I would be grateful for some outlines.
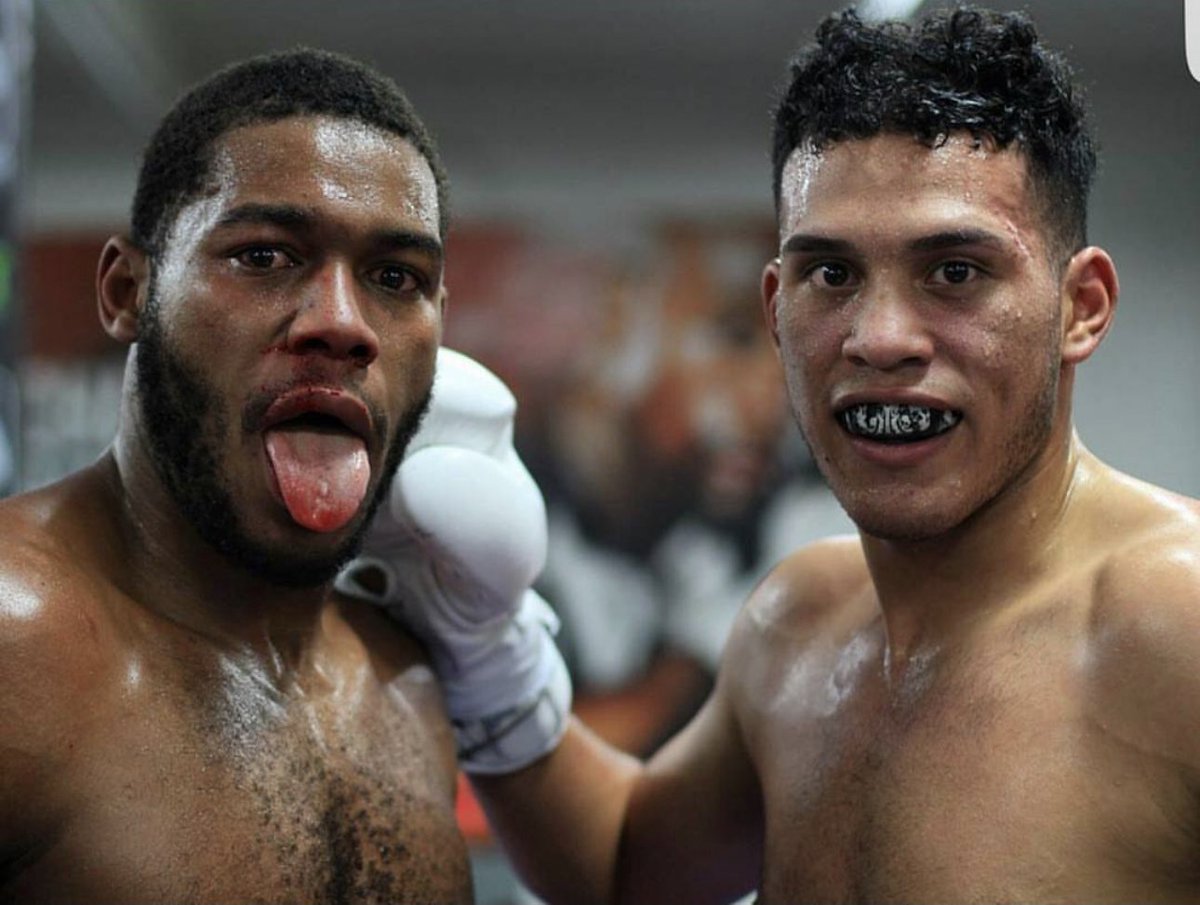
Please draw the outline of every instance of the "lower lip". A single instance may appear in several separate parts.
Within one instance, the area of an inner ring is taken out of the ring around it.
[[[951,442],[951,438],[957,430],[957,426],[941,434],[924,440],[902,444],[884,444],[846,433],[851,445],[860,457],[874,464],[890,468],[907,468],[920,465],[938,453]]]

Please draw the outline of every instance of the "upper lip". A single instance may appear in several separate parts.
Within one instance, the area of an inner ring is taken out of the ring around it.
[[[869,404],[884,404],[917,406],[939,410],[962,411],[943,399],[919,392],[896,389],[850,391],[834,397],[833,410],[839,413],[856,405]]]
[[[264,431],[292,419],[312,413],[328,416],[340,422],[351,432],[369,442],[372,435],[372,420],[366,405],[356,397],[339,388],[316,385],[306,385],[289,389],[272,401],[263,414],[261,427]]]

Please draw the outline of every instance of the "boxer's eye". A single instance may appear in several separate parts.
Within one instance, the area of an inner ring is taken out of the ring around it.
[[[412,292],[421,288],[421,281],[411,269],[398,265],[384,265],[377,270],[376,278],[381,286],[392,291],[401,292]]]
[[[233,255],[233,259],[239,264],[250,269],[263,270],[286,268],[295,265],[293,259],[282,250],[271,246],[252,246],[242,249]]]
[[[929,283],[935,286],[959,286],[976,281],[984,276],[984,271],[978,266],[970,262],[962,260],[952,260],[940,264],[931,271],[928,279]]]
[[[805,276],[814,286],[824,289],[840,289],[849,288],[854,285],[855,277],[853,270],[845,263],[837,261],[823,261],[817,263],[808,269]]]

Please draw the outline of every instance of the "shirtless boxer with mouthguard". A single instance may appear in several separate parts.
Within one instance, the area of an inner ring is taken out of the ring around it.
[[[795,61],[775,121],[774,172],[781,245],[762,278],[764,315],[783,365],[792,410],[826,479],[860,532],[798,551],[766,577],[743,608],[727,647],[715,692],[693,722],[646,764],[616,753],[575,723],[548,754],[522,769],[475,777],[475,786],[513,859],[534,889],[551,902],[723,903],[756,888],[762,905],[810,902],[1195,902],[1200,896],[1200,517],[1198,504],[1108,468],[1087,450],[1071,425],[1075,371],[1094,352],[1111,325],[1119,285],[1111,256],[1086,241],[1086,210],[1096,154],[1069,72],[1022,16],[953,9],[916,26],[862,23],[853,13],[830,17]],[[451,648],[466,633],[436,613],[386,599],[415,630]],[[438,555],[458,556],[454,531],[441,538]],[[491,634],[502,613],[479,611],[477,623]],[[454,668],[455,686],[471,686],[469,672]]]

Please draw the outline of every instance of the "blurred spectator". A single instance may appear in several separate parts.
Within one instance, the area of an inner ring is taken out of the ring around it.
[[[647,754],[692,715],[708,692],[732,617],[754,583],[787,551],[817,537],[853,529],[795,445],[786,447],[786,407],[775,354],[762,320],[757,283],[760,267],[770,254],[770,229],[676,225],[662,232],[660,264],[648,279],[634,280],[613,296],[607,330],[551,404],[547,437],[549,474],[541,474],[550,506],[550,552],[540,588],[562,615],[561,643],[574,673],[578,715],[610,741],[634,753]]]

